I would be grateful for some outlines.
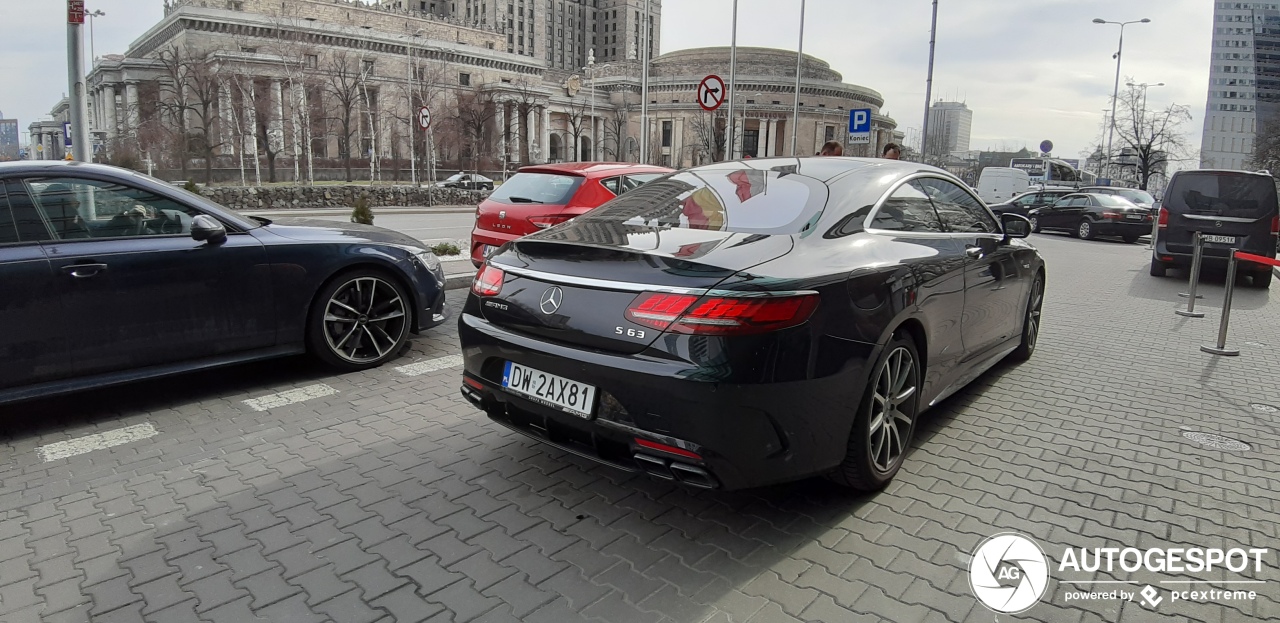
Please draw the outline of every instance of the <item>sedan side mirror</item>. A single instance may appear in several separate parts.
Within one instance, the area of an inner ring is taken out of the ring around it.
[[[192,220],[190,233],[192,238],[197,241],[207,241],[208,244],[213,245],[221,244],[226,241],[227,237],[226,231],[224,225],[216,219],[207,215],[197,215]]]
[[[1031,224],[1029,219],[1020,215],[1011,213],[1003,213],[1000,217],[1006,240],[1016,238],[1027,238],[1031,232]]]

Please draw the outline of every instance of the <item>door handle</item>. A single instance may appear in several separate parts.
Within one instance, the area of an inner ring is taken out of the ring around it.
[[[95,276],[100,273],[106,271],[108,267],[107,264],[99,263],[86,263],[84,264],[75,264],[63,266],[62,270],[73,277],[78,278],[86,278]]]
[[[980,247],[967,247],[965,252],[968,257],[977,259],[983,257],[984,253]]]

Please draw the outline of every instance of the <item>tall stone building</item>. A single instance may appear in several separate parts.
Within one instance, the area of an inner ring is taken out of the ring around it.
[[[939,101],[932,104],[929,110],[929,144],[926,148],[928,155],[932,157],[945,157],[969,151],[971,136],[973,113],[965,103]]]
[[[717,158],[789,154],[795,66],[794,52],[740,47],[738,103],[746,121],[736,124],[735,154],[723,154],[725,112],[705,115],[694,100],[697,82],[708,73],[728,74],[728,48],[689,50],[658,56],[659,1],[629,0],[166,0],[164,17],[120,54],[103,55],[88,76],[91,124],[100,159],[133,166],[145,161],[170,178],[222,181],[375,178],[401,180],[467,169],[499,175],[523,164],[575,160],[637,160],[639,153],[643,26],[652,29],[649,142],[651,163],[684,166]],[[891,139],[894,122],[877,114],[884,101],[876,91],[848,84],[822,60],[805,57],[797,154],[811,154],[825,139],[842,137],[848,109],[869,108],[874,112],[875,147]],[[430,111],[429,130],[419,127],[423,107]],[[695,123],[713,132],[696,141]]]

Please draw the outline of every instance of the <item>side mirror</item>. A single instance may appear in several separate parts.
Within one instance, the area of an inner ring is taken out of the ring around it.
[[[192,220],[190,233],[192,238],[197,241],[207,241],[208,244],[213,245],[220,244],[226,241],[227,236],[225,228],[221,222],[207,215],[197,215]]]
[[[1011,213],[1000,214],[1000,218],[1006,239],[1021,238],[1027,238],[1031,232],[1031,224],[1029,219],[1020,215]]]

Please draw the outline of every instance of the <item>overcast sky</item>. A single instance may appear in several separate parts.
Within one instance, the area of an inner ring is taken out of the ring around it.
[[[1197,150],[1206,99],[1213,5],[1207,0],[940,0],[933,98],[962,99],[974,111],[973,148],[1034,147],[1046,138],[1054,141],[1056,156],[1075,158],[1097,139],[1113,85],[1118,27],[1092,24],[1094,16],[1118,22],[1149,17],[1153,23],[1127,26],[1122,74],[1139,82],[1167,84],[1149,91],[1150,107],[1162,107],[1173,102],[1190,105],[1194,118],[1184,129]],[[931,3],[927,0],[807,0],[805,51],[829,62],[849,82],[877,90],[886,98],[885,112],[897,120],[901,129],[919,128],[923,117]],[[60,0],[0,0],[0,77],[0,109],[7,118],[18,118],[24,131],[28,123],[44,116],[65,92],[65,3]],[[729,44],[731,0],[664,0],[662,50]],[[738,44],[796,49],[800,0],[740,0]],[[96,53],[118,53],[162,17],[162,0],[86,0],[87,9],[107,12],[95,25]]]

